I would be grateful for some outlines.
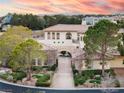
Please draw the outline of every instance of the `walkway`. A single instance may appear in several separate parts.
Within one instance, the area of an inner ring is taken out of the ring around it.
[[[53,81],[51,87],[56,88],[74,88],[74,83],[72,71],[71,64],[71,59],[67,57],[59,57],[58,60],[58,67],[57,71],[54,75],[53,77]]]

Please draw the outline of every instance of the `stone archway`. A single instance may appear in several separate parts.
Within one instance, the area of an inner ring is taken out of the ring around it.
[[[59,56],[65,57],[69,57],[72,58],[72,54],[69,52],[64,50],[59,52]]]

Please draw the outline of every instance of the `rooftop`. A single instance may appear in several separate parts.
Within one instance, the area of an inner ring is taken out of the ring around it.
[[[85,33],[88,29],[89,26],[85,25],[81,25],[69,24],[57,24],[59,25],[55,25],[47,28],[42,31],[51,32],[72,32]]]

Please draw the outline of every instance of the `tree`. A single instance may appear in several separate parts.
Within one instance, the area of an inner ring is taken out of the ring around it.
[[[121,56],[124,56],[124,33],[121,33],[120,36],[120,40],[118,44],[118,51],[119,51]],[[124,20],[120,20],[122,21],[118,21],[118,25],[120,29],[124,29]]]
[[[27,28],[20,26],[16,26],[14,27],[13,27],[7,30],[7,32],[6,32],[1,36],[0,37],[0,59],[4,64],[5,65],[7,64],[5,63],[9,61],[12,50],[16,47],[15,46],[27,38],[30,38],[32,35],[32,31]]]
[[[13,16],[11,20],[10,24],[16,26],[23,25],[21,26],[27,27],[33,30],[39,30],[40,28],[40,30],[44,28],[45,24],[45,20],[43,18],[39,18],[38,16],[30,14],[24,14],[26,15],[18,14],[13,14]]]
[[[118,51],[119,51],[121,56],[124,56],[124,33],[123,33],[121,34],[120,35],[120,39],[118,43]]]
[[[12,53],[10,64],[11,67],[13,68],[17,67],[15,68],[21,67],[25,67],[23,68],[27,69],[27,80],[31,80],[31,69],[33,65],[33,60],[36,58],[43,60],[45,60],[46,56],[44,51],[42,49],[42,45],[37,42],[36,41],[32,39],[29,39],[21,43],[16,46]]]
[[[105,72],[105,66],[106,56],[108,55],[108,51],[109,53],[111,48],[112,49],[116,46],[118,41],[117,42],[118,38],[117,36],[118,26],[116,24],[111,22],[107,20],[103,20],[99,21],[99,22],[95,24],[95,26],[89,28],[87,32],[85,33],[84,40],[86,44],[87,46],[88,44],[88,48],[86,49],[91,50],[93,50],[93,53],[100,53],[100,57],[102,65],[102,75],[104,78]]]

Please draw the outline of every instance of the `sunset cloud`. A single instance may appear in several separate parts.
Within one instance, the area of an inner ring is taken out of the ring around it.
[[[93,14],[91,13],[96,14],[105,14],[120,13],[124,13],[124,0],[0,0],[0,13],[14,12],[21,13],[29,13],[38,14],[57,13],[76,13]]]

